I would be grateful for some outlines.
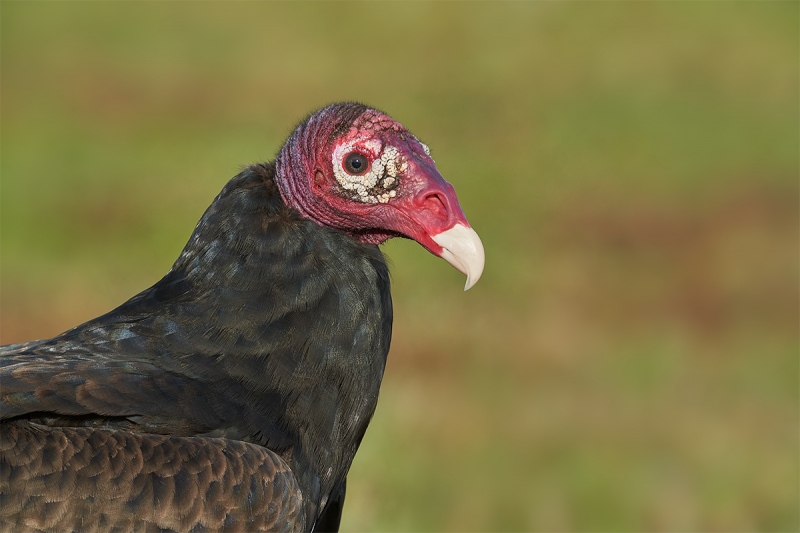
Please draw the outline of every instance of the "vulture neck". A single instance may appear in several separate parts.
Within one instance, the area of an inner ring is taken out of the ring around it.
[[[274,183],[274,168],[270,163],[251,167],[230,181],[203,216],[172,270],[154,289],[153,298],[169,301],[165,312],[189,315],[176,339],[190,339],[191,344],[169,348],[174,365],[204,379],[224,397],[245,399],[238,417],[224,435],[251,441],[269,447],[289,460],[302,488],[307,503],[319,510],[325,506],[331,493],[341,486],[375,408],[391,336],[392,309],[387,266],[377,246],[362,243],[343,232],[312,223],[286,207]]]

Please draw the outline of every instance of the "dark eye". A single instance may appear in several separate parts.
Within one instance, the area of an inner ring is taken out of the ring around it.
[[[344,159],[344,168],[349,174],[356,175],[364,174],[369,168],[367,157],[357,152],[350,152]]]

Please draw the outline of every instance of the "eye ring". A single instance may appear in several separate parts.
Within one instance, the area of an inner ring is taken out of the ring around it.
[[[363,175],[369,170],[370,166],[367,156],[358,152],[351,152],[345,156],[343,160],[343,167],[345,171],[352,175]]]

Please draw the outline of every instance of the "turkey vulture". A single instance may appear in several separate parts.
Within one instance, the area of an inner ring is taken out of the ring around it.
[[[466,221],[452,186],[441,177],[426,145],[386,114],[357,103],[338,103],[311,114],[293,131],[273,162],[252,165],[229,181],[206,211],[171,269],[160,281],[108,313],[53,338],[0,347],[0,529],[18,531],[220,531],[322,531],[339,529],[347,473],[376,406],[391,337],[392,307],[387,266],[377,245],[393,237],[410,237],[466,274],[469,289],[483,273],[483,244]]]

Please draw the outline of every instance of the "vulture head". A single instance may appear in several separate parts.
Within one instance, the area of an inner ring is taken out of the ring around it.
[[[312,114],[296,128],[280,151],[276,161],[277,183],[284,202],[317,223],[344,231],[364,243],[379,244],[390,238],[400,236],[415,240],[435,255],[441,257],[467,276],[465,290],[473,286],[481,275],[484,265],[484,250],[478,235],[470,226],[458,202],[454,189],[439,173],[427,147],[399,123],[380,111],[356,103],[339,103],[324,108]]]

